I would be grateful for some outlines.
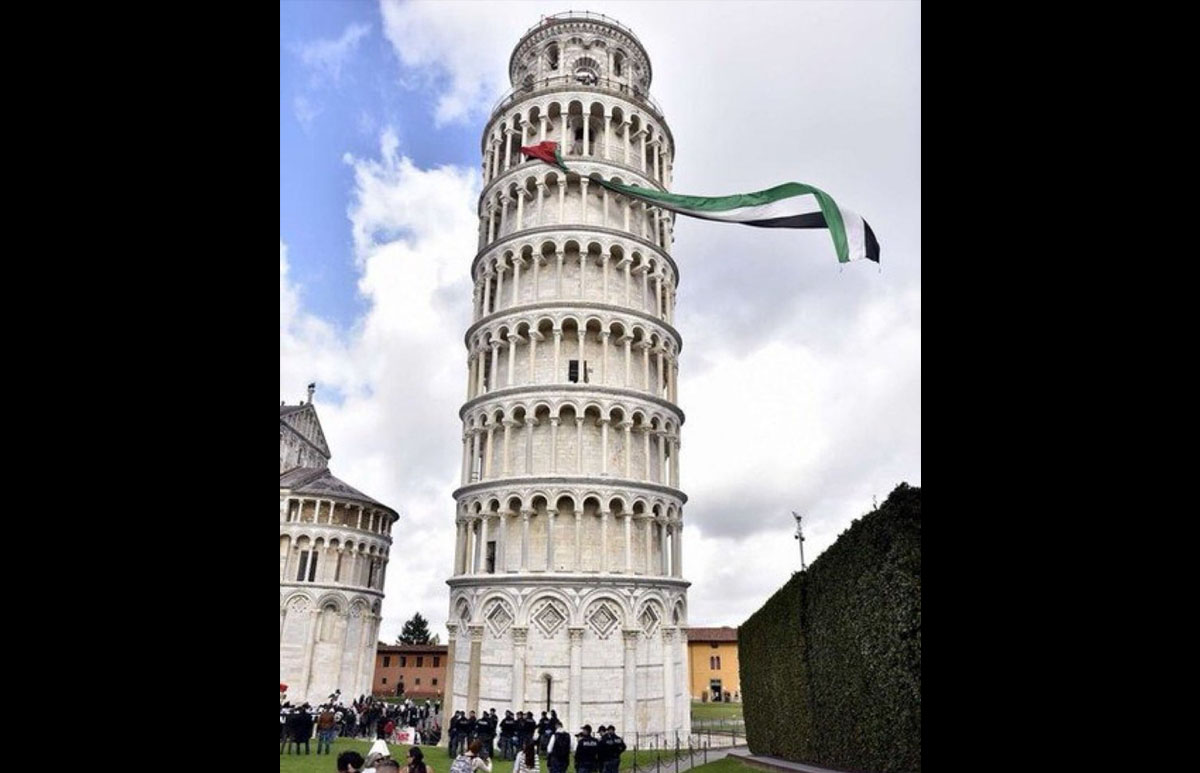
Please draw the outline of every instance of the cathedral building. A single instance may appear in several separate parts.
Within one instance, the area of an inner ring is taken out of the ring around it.
[[[306,702],[317,705],[337,689],[347,701],[371,691],[385,574],[397,512],[336,478],[327,468],[331,456],[312,398],[313,388],[310,384],[307,400],[295,405],[280,404],[280,682],[288,686],[287,697],[294,705]]]
[[[461,487],[455,491],[457,544],[450,580],[447,710],[555,711],[573,733],[582,725],[614,724],[631,745],[690,732],[690,710],[687,659],[687,586],[682,570],[682,509],[687,499],[679,484],[682,411],[678,404],[678,358],[683,342],[673,323],[679,270],[671,255],[673,215],[596,185],[595,178],[661,190],[670,186],[676,146],[662,110],[650,96],[652,69],[648,53],[633,31],[609,17],[573,11],[545,18],[521,36],[508,62],[512,90],[497,103],[481,135],[483,187],[479,202],[479,243],[471,267],[474,290],[474,320],[467,330],[467,395],[460,412],[463,428]],[[556,141],[571,172],[521,157],[520,146]]]

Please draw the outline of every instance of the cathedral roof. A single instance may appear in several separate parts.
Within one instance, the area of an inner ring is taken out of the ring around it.
[[[377,501],[331,474],[327,468],[315,468],[295,467],[280,474],[280,489],[290,489],[294,495],[309,494],[315,496],[325,496],[356,500],[374,505],[393,512],[391,508]]]

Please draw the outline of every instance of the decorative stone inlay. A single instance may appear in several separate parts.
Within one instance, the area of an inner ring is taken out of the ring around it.
[[[566,612],[557,601],[547,600],[539,603],[531,618],[546,638],[552,638],[555,634],[568,619]]]
[[[289,611],[293,613],[301,613],[306,612],[309,608],[309,601],[307,597],[303,596],[297,596],[290,601],[289,605]]]
[[[644,609],[639,619],[643,630],[647,636],[653,636],[656,632],[661,621],[659,616],[651,605],[647,605]]]
[[[593,610],[587,619],[588,627],[601,639],[607,639],[617,627],[620,621],[618,616],[605,601],[593,606]]]
[[[496,638],[502,637],[514,621],[514,617],[508,604],[502,600],[497,599],[491,602],[485,614],[485,620],[490,630]]]

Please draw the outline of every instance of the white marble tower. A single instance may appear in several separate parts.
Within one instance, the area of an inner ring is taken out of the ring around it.
[[[463,418],[462,486],[455,491],[457,540],[450,599],[447,709],[555,710],[573,733],[583,724],[615,724],[630,744],[690,732],[690,709],[686,661],[686,582],[682,576],[681,536],[684,493],[678,488],[681,411],[676,403],[680,336],[672,325],[678,270],[671,256],[672,216],[610,192],[593,182],[596,177],[663,190],[670,184],[674,144],[661,110],[650,97],[651,63],[636,35],[615,20],[594,14],[566,13],[544,19],[521,36],[509,62],[513,90],[497,104],[482,134],[483,174],[478,252],[473,261],[474,321],[466,332],[468,383]],[[518,147],[548,140],[559,142],[571,174],[522,157]]]

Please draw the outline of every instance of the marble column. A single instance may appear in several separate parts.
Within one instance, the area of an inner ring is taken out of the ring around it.
[[[570,697],[569,709],[570,727],[576,728],[581,727],[583,722],[582,713],[582,644],[584,632],[584,627],[569,627],[570,649],[570,679],[568,687],[568,693]]]
[[[512,684],[511,691],[513,705],[519,707],[525,706],[526,668],[526,651],[528,631],[528,627],[519,627],[515,626],[510,629],[512,634],[513,650]],[[452,716],[450,713],[445,716]]]
[[[637,699],[636,692],[637,681],[636,676],[637,645],[640,633],[637,629],[625,629],[623,633],[624,642],[623,695],[623,724],[621,730],[622,735],[631,735],[637,731],[636,714]]]
[[[468,625],[470,640],[470,660],[468,676],[468,698],[466,711],[479,711],[479,697],[481,662],[481,649],[483,634],[483,625],[479,624]]]

